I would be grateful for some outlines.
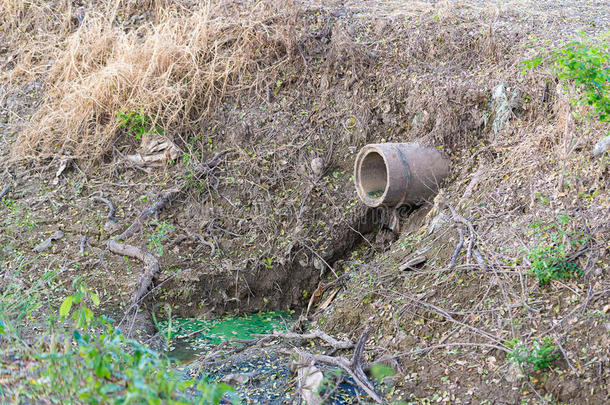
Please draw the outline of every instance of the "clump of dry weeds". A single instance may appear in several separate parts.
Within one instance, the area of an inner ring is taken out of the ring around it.
[[[274,71],[288,60],[293,45],[290,41],[290,9],[271,2],[260,2],[241,9],[220,2],[191,11],[169,6],[158,11],[155,23],[145,23],[132,29],[121,28],[101,14],[86,15],[77,30],[68,37],[64,47],[58,51],[47,78],[48,89],[42,104],[14,146],[13,156],[20,159],[61,157],[97,161],[113,147],[119,134],[116,114],[119,110],[136,111],[151,118],[155,124],[167,129],[189,130],[210,111],[215,109],[227,94],[246,91],[256,86],[261,75],[272,76]]]

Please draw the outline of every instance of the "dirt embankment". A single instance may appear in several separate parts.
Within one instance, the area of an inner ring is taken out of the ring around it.
[[[2,152],[7,161],[2,183],[13,185],[9,203],[4,204],[3,261],[18,256],[34,262],[21,270],[34,277],[45,268],[59,264],[67,279],[79,274],[105,293],[107,307],[124,307],[138,282],[141,263],[108,252],[105,242],[119,234],[167,189],[183,184],[186,191],[168,207],[154,215],[126,242],[158,256],[161,270],[146,301],[151,309],[172,305],[174,314],[188,315],[307,307],[312,295],[339,293],[332,306],[314,316],[328,330],[358,335],[364,322],[378,325],[378,346],[390,351],[403,365],[398,387],[419,397],[467,397],[473,393],[500,401],[508,394],[535,401],[549,394],[563,401],[584,400],[585,391],[594,403],[606,393],[608,276],[608,155],[592,158],[589,150],[608,128],[582,118],[582,109],[571,106],[568,95],[545,69],[523,73],[519,63],[582,28],[589,32],[607,29],[600,4],[558,6],[553,2],[517,1],[499,5],[476,2],[305,2],[215,2],[208,4],[135,2],[118,6],[104,3],[27,7],[9,1],[4,4],[2,61]],[[399,237],[384,229],[385,214],[366,210],[357,199],[350,178],[356,151],[369,142],[416,142],[437,147],[452,161],[452,173],[441,196],[404,219]],[[529,273],[528,252],[558,233],[566,244],[584,234],[588,240],[573,261],[585,270],[582,278],[541,288]],[[506,358],[506,341],[517,338],[525,342],[549,336],[559,341],[563,350],[554,373],[518,379]],[[168,161],[157,167],[125,158],[139,151],[144,156],[151,137],[173,145],[157,150]],[[197,166],[226,150],[216,169],[203,177],[194,176]],[[66,235],[38,256],[32,249],[59,228]],[[99,195],[114,201],[117,221],[107,221],[105,207],[90,200]],[[424,255],[427,262],[415,271],[399,271],[403,262]],[[454,267],[448,267],[462,233],[466,241]],[[85,255],[78,251],[86,234]]]

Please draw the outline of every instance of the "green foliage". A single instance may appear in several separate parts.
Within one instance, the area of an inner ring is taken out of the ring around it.
[[[4,368],[3,362],[14,358],[21,359],[31,366],[23,370],[24,375],[14,376],[18,385],[0,391],[1,402],[49,403],[134,404],[218,404],[232,389],[224,384],[213,384],[206,381],[186,380],[168,359],[136,341],[128,339],[105,316],[95,317],[90,307],[100,305],[100,297],[78,278],[73,283],[74,293],[64,299],[59,310],[59,317],[51,314],[42,339],[38,342],[23,343],[20,337],[21,329],[31,321],[31,314],[41,307],[41,295],[49,289],[55,273],[49,272],[27,289],[11,283],[0,295],[0,333],[4,339],[3,344],[10,344],[10,352],[15,354],[8,359],[0,358],[0,368]]]
[[[56,272],[46,272],[27,288],[12,282],[6,283],[3,287],[0,293],[0,321],[2,332],[7,338],[19,342],[21,341],[18,329],[18,326],[24,324],[35,324],[34,318],[42,306],[42,296],[45,289],[49,287],[50,282],[54,279]],[[16,278],[19,277],[23,267],[29,264],[23,257],[17,254],[13,261],[17,267],[12,275]]]
[[[593,107],[600,121],[610,122],[610,56],[607,33],[599,39],[586,37],[584,33],[581,33],[581,38],[570,42],[558,49],[552,51],[548,56],[536,58],[522,62],[526,69],[532,69],[543,63],[547,63],[552,67],[555,74],[561,81],[573,84],[583,92],[578,101],[583,102]]]
[[[552,338],[546,337],[541,340],[537,339],[533,339],[531,344],[527,345],[517,339],[515,339],[505,342],[511,351],[508,355],[509,360],[522,366],[525,365],[530,365],[536,370],[547,370],[551,368],[551,363],[560,356]]]
[[[120,110],[117,113],[117,119],[120,127],[125,129],[129,133],[135,135],[136,139],[140,140],[144,134],[151,132],[156,132],[162,134],[163,130],[159,125],[152,127],[152,120],[141,111],[137,112]]]
[[[98,326],[103,329],[101,333],[82,333],[78,330],[74,330],[71,341],[60,351],[40,354],[40,375],[33,387],[36,392],[53,397],[61,393],[61,398],[70,398],[88,403],[113,403],[184,404],[188,403],[207,404],[218,404],[225,393],[231,389],[225,385],[209,385],[205,380],[197,384],[190,380],[183,380],[178,372],[172,368],[169,361],[147,347],[125,337],[104,318],[97,318]],[[187,389],[195,388],[198,393],[187,399]]]
[[[547,285],[551,280],[556,279],[566,280],[574,276],[580,276],[584,272],[579,268],[577,264],[567,261],[568,252],[567,247],[563,244],[558,245],[548,245],[536,247],[529,252],[528,258],[531,262],[531,271],[538,279],[541,286]]]
[[[92,311],[86,304],[87,298],[96,308],[100,303],[99,296],[93,291],[89,290],[80,277],[76,277],[73,281],[72,286],[76,290],[75,294],[67,296],[64,300],[60,307],[59,313],[62,320],[66,319],[70,313],[73,305],[79,306],[72,313],[71,317],[75,329],[85,328],[90,326],[94,317]]]
[[[164,248],[162,243],[167,240],[169,234],[176,227],[164,221],[160,222],[155,222],[156,226],[156,232],[148,234],[149,242],[148,247],[152,250],[156,250],[159,256],[162,256],[164,252]]]
[[[544,286],[554,279],[568,280],[572,277],[576,277],[583,274],[583,270],[579,268],[577,264],[570,261],[569,254],[572,246],[581,245],[587,242],[585,238],[576,238],[576,234],[567,231],[566,228],[570,220],[569,216],[559,215],[557,224],[548,224],[536,223],[529,226],[537,229],[535,233],[538,235],[537,246],[533,247],[526,256],[531,263],[530,271],[538,280],[540,285]]]
[[[371,368],[371,373],[375,379],[379,381],[383,381],[387,378],[391,377],[395,375],[395,373],[394,369],[386,365],[382,364],[374,364]]]
[[[268,269],[273,269],[273,257],[270,256],[268,257],[263,258],[263,262],[264,266]]]

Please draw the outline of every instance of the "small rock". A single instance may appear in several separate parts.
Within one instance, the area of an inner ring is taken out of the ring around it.
[[[51,246],[53,241],[58,240],[64,237],[64,233],[60,230],[57,231],[50,235],[50,237],[46,239],[34,248],[34,252],[39,253],[47,249]]]
[[[237,373],[225,375],[221,380],[221,381],[230,385],[242,385],[249,381],[254,375],[254,372],[251,372],[247,373]]]
[[[514,363],[511,363],[509,367],[508,371],[504,378],[506,379],[506,381],[512,384],[516,383],[517,381],[525,376],[521,368],[518,364]]]
[[[297,370],[299,386],[302,398],[307,405],[317,405],[322,403],[322,399],[318,393],[324,378],[323,374],[312,362],[308,365]]]
[[[599,155],[607,151],[610,147],[610,135],[608,135],[598,141],[595,146],[593,150],[593,154],[595,155]]]
[[[318,158],[313,159],[310,164],[313,173],[315,178],[320,178],[322,175],[324,171],[324,161],[323,159],[318,157]]]

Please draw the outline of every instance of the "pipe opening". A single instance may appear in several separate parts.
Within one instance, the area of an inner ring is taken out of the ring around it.
[[[365,195],[375,199],[380,199],[385,192],[387,185],[387,171],[386,164],[382,156],[376,152],[370,152],[363,158],[359,174],[361,188]]]

